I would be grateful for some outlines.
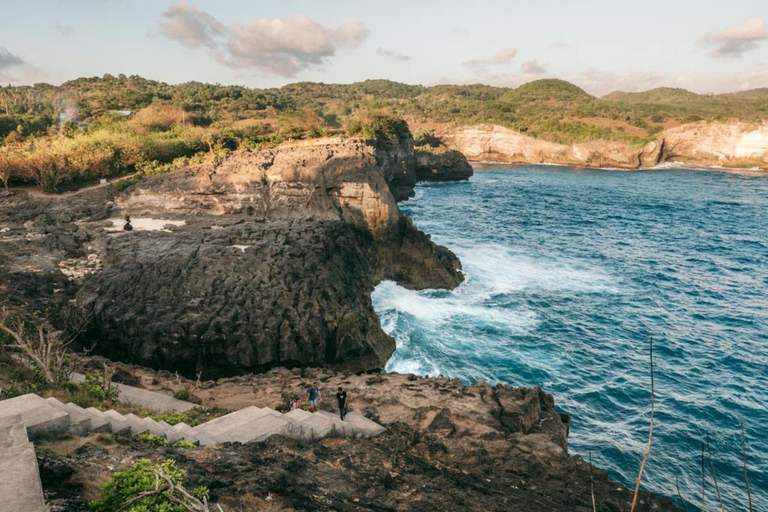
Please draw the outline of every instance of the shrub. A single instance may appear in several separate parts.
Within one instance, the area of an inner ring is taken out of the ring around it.
[[[215,408],[195,407],[185,412],[179,412],[173,411],[155,414],[150,415],[155,421],[164,421],[172,426],[183,422],[189,426],[193,427],[205,422],[230,413],[230,410],[222,408]]]
[[[189,392],[186,388],[182,388],[174,393],[174,397],[179,400],[185,401],[189,400],[190,396]]]
[[[106,401],[115,404],[118,400],[118,388],[110,382],[106,381],[104,374],[93,372],[87,374],[84,382],[80,384],[80,388],[90,397],[94,400],[100,403]]]
[[[153,465],[148,459],[141,459],[126,471],[115,473],[112,479],[103,486],[101,499],[91,502],[90,507],[94,512],[116,512],[120,510],[126,512],[187,512],[199,500],[207,500],[210,491],[204,487],[187,490],[182,484],[187,472],[176,467],[175,461],[167,460],[158,465]],[[172,496],[166,477],[175,488]],[[179,504],[176,500],[180,501],[184,504]]]
[[[196,449],[197,447],[196,445],[191,442],[187,440],[181,440],[179,441],[173,445],[174,448],[181,449]]]
[[[142,434],[137,438],[140,442],[159,447],[164,447],[169,446],[169,441],[162,437],[146,433],[148,434]]]

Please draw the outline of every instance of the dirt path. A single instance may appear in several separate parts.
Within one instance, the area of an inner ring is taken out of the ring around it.
[[[7,191],[14,192],[25,192],[34,197],[44,198],[61,199],[69,198],[91,190],[102,188],[116,183],[121,180],[132,179],[138,172],[132,174],[119,177],[105,183],[100,183],[88,186],[72,191],[60,193],[50,193],[44,192],[38,185],[30,186],[21,186],[9,187]]]

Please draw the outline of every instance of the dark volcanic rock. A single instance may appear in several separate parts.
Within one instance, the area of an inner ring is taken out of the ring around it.
[[[94,313],[94,327],[88,336],[99,341],[98,351],[114,359],[179,371],[189,376],[202,369],[206,377],[218,377],[278,366],[324,365],[358,369],[381,367],[394,349],[394,341],[381,330],[369,296],[376,283],[357,230],[344,222],[307,222],[294,225],[284,221],[272,223],[244,223],[217,230],[188,228],[174,233],[135,233],[110,239],[106,249],[106,270],[88,280],[79,296],[79,302]]]
[[[315,139],[257,152],[237,152],[221,162],[213,162],[143,179],[122,192],[91,191],[64,200],[26,197],[4,199],[0,220],[9,219],[9,230],[0,234],[0,249],[7,258],[0,262],[0,293],[14,294],[13,303],[29,310],[61,310],[72,303],[92,320],[81,340],[85,347],[97,342],[96,351],[109,357],[193,375],[199,370],[208,378],[265,370],[275,366],[328,366],[358,371],[382,367],[394,349],[394,341],[383,332],[369,298],[375,284],[389,278],[411,288],[453,288],[463,280],[458,259],[448,250],[435,244],[399,212],[396,199],[411,196],[416,179],[411,139],[377,142],[360,139]],[[106,231],[108,217],[119,226],[126,213],[134,219],[134,231]],[[183,225],[157,231],[142,231],[151,222],[175,222]]]

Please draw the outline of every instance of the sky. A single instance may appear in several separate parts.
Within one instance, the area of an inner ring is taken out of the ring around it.
[[[81,76],[136,75],[172,83],[198,81],[263,88],[301,81],[344,83],[381,78],[412,84],[477,83],[514,87],[539,78],[562,78],[598,96],[617,90],[638,91],[661,86],[681,87],[700,93],[717,93],[768,87],[768,0],[634,0],[529,1],[509,0],[438,1],[422,0],[376,2],[353,0],[0,0],[0,84],[58,83]]]

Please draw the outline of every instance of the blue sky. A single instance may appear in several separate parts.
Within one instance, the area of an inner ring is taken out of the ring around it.
[[[476,0],[472,2],[433,1],[291,0],[3,0],[0,10],[0,82],[22,84],[42,81],[56,83],[81,76],[126,73],[175,83],[193,80],[267,88],[297,81],[350,82],[373,78],[386,78],[408,83],[484,83],[514,86],[537,78],[556,77],[569,80],[598,95],[615,90],[642,90],[663,85],[684,87],[701,93],[729,91],[768,86],[768,2],[753,0],[724,2],[720,0],[562,1]]]

